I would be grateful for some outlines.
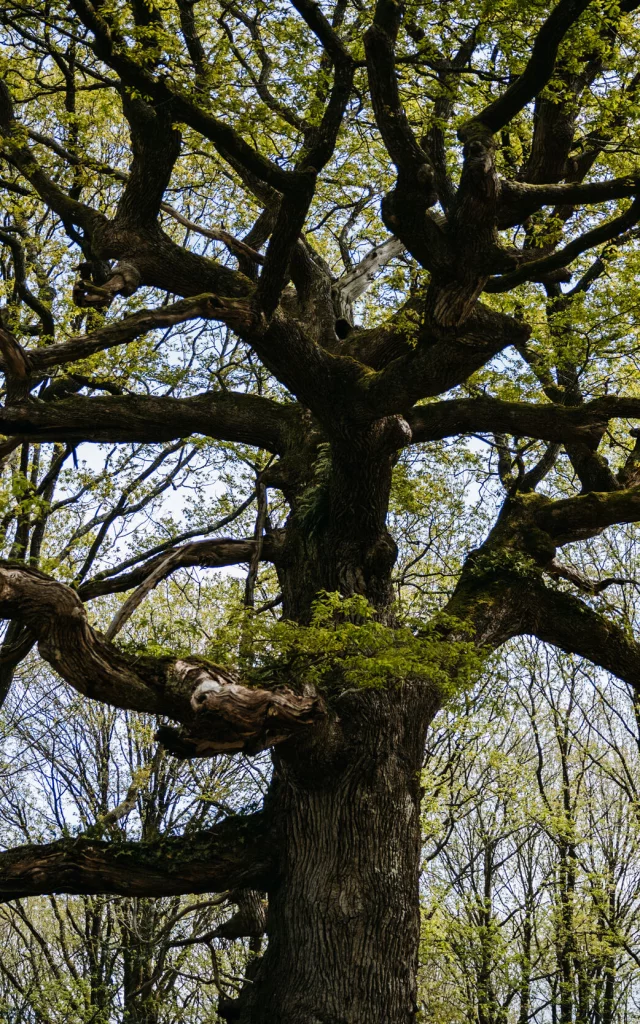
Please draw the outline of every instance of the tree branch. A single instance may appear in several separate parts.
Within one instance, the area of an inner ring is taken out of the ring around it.
[[[216,538],[194,542],[164,551],[128,572],[105,578],[97,578],[81,585],[77,591],[84,602],[106,594],[122,593],[137,587],[144,587],[152,576],[155,581],[154,586],[179,568],[198,566],[204,568],[216,568],[247,563],[251,561],[256,549],[256,540],[236,540],[229,538]],[[276,561],[281,545],[275,535],[268,535],[263,541],[260,557],[266,561]],[[156,577],[156,573],[162,568],[162,573]]]
[[[570,242],[562,249],[550,255],[526,262],[516,271],[489,279],[483,290],[494,293],[508,291],[517,285],[526,281],[538,281],[555,271],[567,266],[582,253],[603,243],[610,241],[636,224],[640,216],[640,199],[636,198],[628,209],[621,215],[587,232]]]
[[[523,72],[507,89],[504,93],[466,123],[461,130],[461,134],[466,136],[475,124],[479,123],[493,134],[509,123],[547,84],[553,73],[559,46],[569,30],[589,5],[590,0],[561,0],[554,9],[538,31],[532,48],[531,55]]]
[[[213,240],[222,242],[233,254],[240,258],[244,257],[253,263],[264,263],[264,256],[245,242],[238,239],[222,228],[205,227],[191,220],[168,203],[161,201],[159,209],[190,230]],[[107,175],[126,185],[129,181],[128,174],[103,162],[91,159],[87,154],[78,154],[67,149],[55,139],[33,130],[29,130],[29,138],[50,149],[72,167],[86,167],[101,175]],[[22,190],[25,195],[30,195],[30,191]],[[184,6],[190,9],[190,3]],[[8,183],[4,183],[7,188]]]
[[[149,842],[107,842],[82,838],[66,838],[49,844],[22,846],[0,853],[0,903],[35,895],[57,893],[84,894],[112,893],[116,895],[157,897],[181,894],[224,891],[237,887],[266,888],[273,874],[274,866],[270,836],[263,814],[228,818],[208,831],[183,836],[167,835]]]
[[[575,596],[537,584],[523,588],[518,598],[523,604],[519,633],[529,634],[564,651],[587,659],[627,683],[640,693],[640,644],[625,630]]]
[[[553,559],[544,570],[550,575],[565,579],[581,590],[591,595],[597,595],[614,585],[637,585],[636,581],[629,577],[607,577],[600,580],[595,580],[570,566],[565,565]]]
[[[5,82],[0,78],[0,133],[2,137],[0,150],[10,164],[16,167],[34,188],[46,204],[64,220],[82,226],[88,233],[107,222],[107,217],[88,206],[71,198],[46,175],[29,149],[24,143],[21,131],[14,118],[12,99]]]
[[[183,532],[176,536],[154,545],[150,549],[138,553],[111,568],[99,571],[92,579],[92,583],[111,578],[134,566],[140,566],[155,556],[174,548],[186,541],[190,541],[194,538],[204,538],[218,532],[236,519],[255,501],[256,496],[254,492],[229,513],[208,526],[197,527]]]
[[[351,54],[323,13],[319,4],[313,0],[292,0],[292,4],[319,40],[325,51],[335,65],[352,62]]]
[[[55,325],[53,316],[50,309],[43,303],[39,297],[33,294],[27,283],[25,252],[20,238],[8,231],[0,231],[0,241],[10,249],[13,260],[15,289],[18,295],[25,303],[38,317],[41,324],[42,334],[52,339],[55,333]]]
[[[130,127],[132,159],[127,182],[117,208],[115,222],[126,228],[143,228],[155,222],[158,216],[164,195],[181,148],[181,133],[173,128],[167,109],[161,105],[153,106],[139,98],[130,97],[124,89],[122,95],[123,111]]]
[[[413,330],[405,328],[401,335],[404,351],[365,382],[369,401],[381,414],[406,413],[419,399],[437,395],[463,383],[469,376],[509,345],[523,345],[531,332],[528,326],[477,301],[464,326],[457,331],[434,337],[429,330],[417,324]]]
[[[609,526],[640,521],[640,486],[625,489],[605,492],[591,492],[571,498],[555,501],[544,506],[538,510],[535,517],[537,523],[553,540],[556,545],[560,546],[597,535]]]
[[[495,565],[483,575],[476,569],[471,575],[464,574],[453,597],[444,611],[468,623],[473,631],[474,640],[481,649],[496,649],[510,639],[520,635],[531,635],[568,653],[583,657],[640,690],[640,645],[625,629],[611,621],[574,595],[546,587],[536,575],[519,576]]]
[[[428,153],[434,169],[435,182],[441,205],[446,212],[454,202],[455,191],[448,169],[444,127],[452,118],[460,89],[462,77],[458,72],[469,63],[477,44],[477,35],[479,25],[475,25],[467,37],[463,41],[452,59],[448,60],[441,56],[437,61],[437,66],[439,90],[433,106],[431,123],[421,143],[422,148]],[[425,39],[424,30],[412,31],[411,26],[406,26],[417,45]]]
[[[79,693],[117,707],[171,717],[186,726],[185,733],[165,726],[160,735],[161,741],[180,756],[209,756],[220,751],[254,753],[287,740],[297,733],[309,733],[324,722],[326,715],[324,704],[315,694],[300,696],[285,688],[273,691],[243,685],[230,670],[195,657],[130,655],[102,637],[89,624],[82,601],[74,590],[21,563],[0,563],[0,616],[18,620],[37,638],[40,655]]]
[[[260,265],[264,263],[264,256],[242,240],[237,238],[222,228],[215,228],[205,227],[190,220],[168,203],[162,202],[159,208],[191,231],[213,240],[222,242],[231,253],[240,259],[245,259],[253,263]]]
[[[263,269],[259,279],[256,297],[266,317],[270,318],[277,307],[287,276],[287,270],[293,249],[301,233],[316,187],[317,176],[333,155],[338,135],[352,91],[355,64],[349,52],[324,17],[317,4],[299,0],[295,6],[321,40],[334,65],[333,82],[320,124],[306,128],[302,153],[296,163],[296,170],[300,183],[296,189],[283,196],[266,254]]]
[[[306,176],[292,171],[286,171],[254,149],[229,125],[221,121],[190,98],[168,77],[156,77],[127,54],[125,47],[100,14],[85,0],[73,0],[72,8],[81,21],[94,35],[93,49],[97,56],[116,72],[125,84],[140,91],[142,95],[152,98],[156,105],[167,105],[176,121],[182,121],[211,141],[223,159],[229,154],[260,179],[283,193],[296,191],[306,180]]]
[[[11,332],[0,325],[0,347],[1,359],[0,368],[9,376],[21,381],[27,380],[31,367],[30,357]]]
[[[432,185],[433,173],[426,154],[420,146],[411,127],[401,102],[395,65],[395,47],[402,7],[391,0],[378,0],[373,23],[365,34],[365,49],[370,89],[375,118],[386,148],[399,173],[413,182],[425,186],[425,198],[429,196],[429,205],[433,205],[437,198]]]
[[[535,212],[545,206],[552,205],[571,205],[595,204],[617,199],[630,198],[640,190],[640,178],[633,175],[609,180],[585,183],[541,184],[530,184],[513,180],[501,179],[497,214],[498,228],[503,229],[520,224]]]
[[[139,441],[159,442],[198,434],[223,440],[245,443],[277,453],[284,451],[292,439],[290,435],[298,420],[298,411],[295,406],[285,406],[263,397],[241,393],[221,391],[209,392],[183,399],[142,395],[108,396],[75,396],[48,403],[33,399],[26,403],[0,407],[0,431],[7,435],[18,434],[46,442],[51,440],[124,442]]]
[[[593,449],[597,448],[609,420],[616,418],[640,418],[640,399],[634,397],[604,396],[576,406],[502,401],[491,397],[483,397],[442,401],[414,407],[405,416],[411,427],[414,443],[437,440],[463,433],[505,433],[561,443],[572,442],[584,444]]]
[[[143,309],[118,321],[100,328],[88,335],[74,337],[63,343],[24,351],[33,370],[41,370],[86,358],[93,354],[134,340],[152,330],[175,325],[194,319],[218,320],[224,309],[215,295],[206,294],[183,300],[155,309]]]

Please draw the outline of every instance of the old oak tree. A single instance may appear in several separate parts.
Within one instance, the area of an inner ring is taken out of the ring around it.
[[[170,835],[139,844],[81,836],[0,853],[0,891],[5,900],[41,893],[107,893],[149,896],[234,890],[239,905],[236,934],[251,934],[251,893],[267,894],[266,952],[253,960],[239,998],[220,1005],[221,1017],[250,1024],[404,1024],[415,1018],[419,907],[421,769],[426,731],[440,707],[482,670],[483,660],[515,637],[529,635],[594,663],[640,692],[640,644],[599,595],[620,578],[578,570],[565,549],[640,518],[640,456],[636,326],[640,177],[636,169],[640,76],[640,32],[634,0],[588,0],[415,3],[354,0],[107,0],[25,3],[3,5],[0,101],[3,285],[0,351],[5,383],[0,418],[5,463],[35,445],[53,452],[51,467],[28,510],[2,527],[14,537],[0,568],[0,616],[9,621],[0,668],[3,694],[15,667],[33,648],[69,685],[89,699],[166,718],[157,740],[182,759],[270,751],[274,770],[263,808],[186,838]],[[92,578],[39,562],[49,483],[77,444],[158,444],[196,437],[196,442],[266,453],[256,484],[257,516],[253,536],[177,538]],[[503,492],[499,513],[481,545],[460,554],[450,591],[419,619],[406,620],[394,576],[399,542],[388,527],[394,472],[408,454],[442,441],[475,458],[487,451]],[[130,650],[119,631],[155,586],[186,566],[206,568],[249,564],[248,591],[262,563],[275,567],[283,617],[259,650],[251,650],[254,618],[248,613],[236,661],[219,665],[196,654]],[[222,373],[182,375],[182,392],[146,379],[143,357],[126,388],[110,377],[111,356],[194,328],[234,341],[238,364],[256,367],[251,386],[230,387]],[[106,630],[91,624],[104,595],[127,595]],[[268,495],[286,503],[287,516],[274,526],[268,515]]]

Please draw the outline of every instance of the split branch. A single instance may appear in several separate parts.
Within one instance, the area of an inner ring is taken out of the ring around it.
[[[193,542],[166,550],[128,572],[105,578],[99,577],[80,586],[77,591],[84,602],[106,594],[125,592],[134,588],[147,586],[150,577],[154,578],[154,586],[179,568],[194,567],[215,568],[248,563],[254,557],[257,542],[253,539],[237,540],[225,537]],[[279,546],[277,539],[270,535],[264,538],[260,554],[261,560],[274,561],[277,557]]]
[[[335,292],[339,294],[341,302],[346,306],[354,302],[365,292],[380,270],[387,265],[390,261],[404,252],[404,245],[400,239],[392,237],[370,250],[359,263],[340,277],[333,287]]]

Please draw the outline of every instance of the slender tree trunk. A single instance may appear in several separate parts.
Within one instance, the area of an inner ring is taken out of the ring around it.
[[[585,956],[574,954],[575,967],[577,980],[577,1000],[575,1018],[576,1024],[587,1024],[590,1014],[591,992],[591,981],[588,970]]]
[[[558,843],[559,907],[559,944],[558,965],[560,972],[560,1024],[572,1024],[574,1013],[574,972],[577,968],[576,959],[577,946],[575,930],[574,911],[576,896],[576,869],[575,848],[572,842],[564,838]],[[569,767],[569,729],[568,718],[564,721],[562,731],[558,730],[558,741],[563,783],[563,830],[565,836],[572,836],[575,828]]]
[[[528,1024],[531,1004],[532,950],[533,946],[534,904],[535,897],[534,893],[533,874],[529,861],[526,878],[527,886],[525,896],[525,910],[522,933],[522,944],[520,962],[519,1005],[518,1024]]]
[[[123,1011],[123,1024],[158,1024],[160,1010],[153,982],[155,945],[153,941],[154,923],[154,912],[150,900],[138,899],[131,902],[129,908],[129,919],[122,929],[124,970],[123,985],[124,1006]]]
[[[83,898],[85,913],[85,931],[86,947],[89,966],[90,996],[89,1005],[96,1015],[97,1020],[106,1015],[109,1001],[108,985],[110,980],[105,973],[105,948],[109,943],[109,930],[104,907],[99,904],[93,896]]]
[[[480,953],[477,988],[478,1024],[498,1024],[501,1017],[501,1010],[496,997],[493,984],[493,971],[495,952],[494,948],[492,895],[494,870],[493,862],[494,844],[488,839],[484,850],[482,906],[479,915],[479,930]]]
[[[341,763],[330,766],[311,755],[302,769],[299,750],[294,757],[278,756],[269,803],[281,841],[281,882],[269,893],[268,948],[237,1020],[252,1024],[409,1024],[416,1015],[416,974],[419,936],[420,774],[429,709],[427,700],[407,687],[347,696],[342,701],[346,732],[346,749]]]
[[[601,1016],[602,1024],[612,1024],[615,1013],[615,1001],[616,975],[615,960],[613,956],[609,956],[605,958],[604,971],[604,980],[602,1002],[602,1014]]]

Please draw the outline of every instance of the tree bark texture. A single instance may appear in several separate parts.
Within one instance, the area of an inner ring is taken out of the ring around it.
[[[426,726],[436,707],[433,698],[408,686],[343,699],[345,743],[335,764],[328,764],[317,754],[281,750],[276,758],[274,778],[266,804],[277,838],[277,883],[270,888],[267,927],[269,945],[250,986],[242,993],[237,1010],[241,1024],[407,1024],[415,1019],[417,954],[419,936],[420,778]]]

